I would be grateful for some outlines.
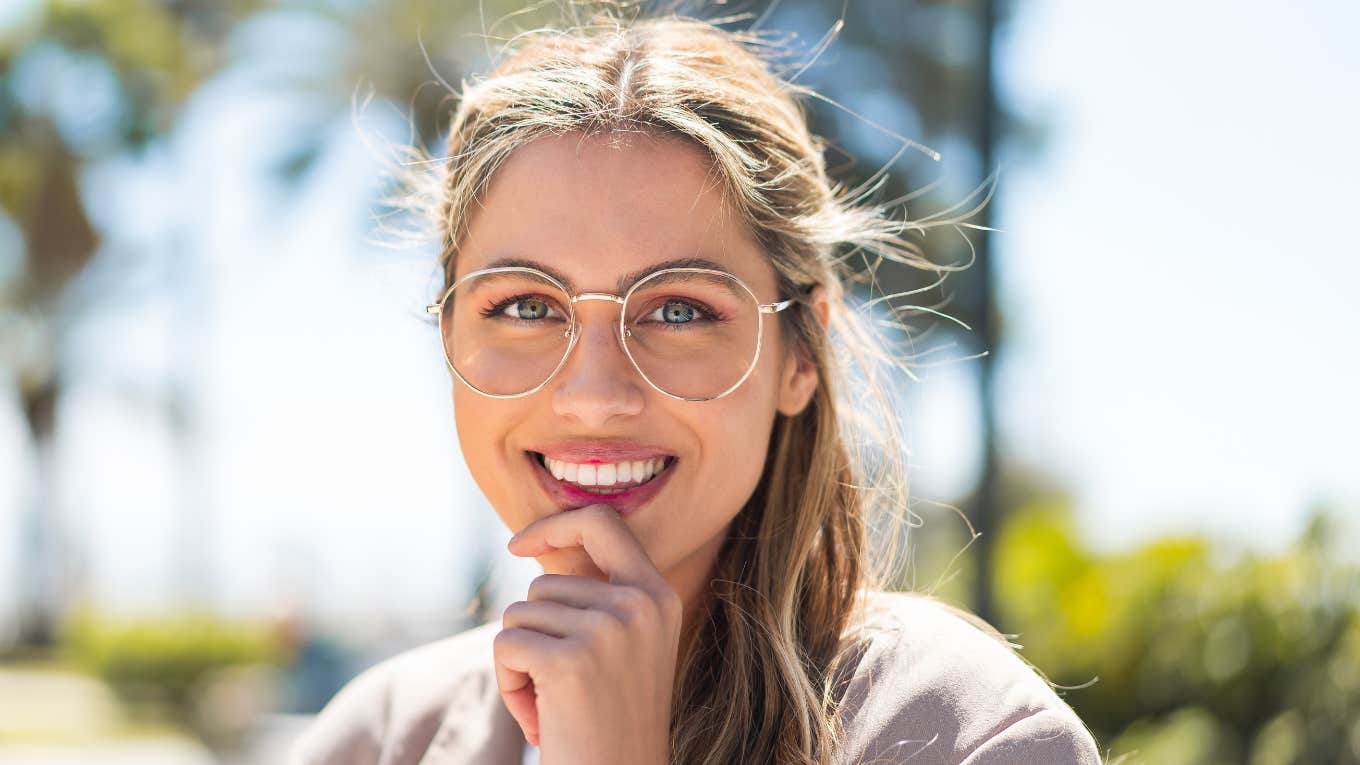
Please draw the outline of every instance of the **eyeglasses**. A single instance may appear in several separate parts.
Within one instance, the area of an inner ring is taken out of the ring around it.
[[[651,387],[671,397],[688,401],[706,401],[723,397],[741,385],[755,368],[762,342],[764,315],[783,311],[798,299],[794,298],[762,305],[748,286],[731,273],[708,268],[671,268],[654,272],[634,283],[623,296],[606,293],[571,293],[553,277],[532,267],[508,266],[473,271],[454,282],[439,301],[426,307],[427,313],[437,313],[446,362],[452,373],[472,390],[495,399],[527,396],[543,388],[563,366],[581,334],[574,304],[588,300],[606,300],[621,304],[617,338],[633,366]]]

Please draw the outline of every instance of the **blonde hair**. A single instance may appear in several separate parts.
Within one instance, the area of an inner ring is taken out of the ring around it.
[[[819,283],[829,292],[831,314],[825,331],[808,306],[779,313],[783,333],[815,366],[821,381],[806,409],[794,416],[777,417],[760,483],[734,521],[713,573],[709,617],[682,647],[682,666],[673,695],[670,762],[716,765],[744,762],[791,764],[834,762],[844,735],[838,709],[843,669],[859,647],[852,636],[865,591],[883,589],[895,578],[903,515],[909,513],[904,444],[892,397],[894,369],[910,373],[864,315],[847,307],[843,282],[864,277],[846,264],[855,253],[939,272],[956,269],[932,263],[903,235],[926,225],[894,218],[887,206],[863,202],[872,188],[850,190],[828,179],[821,140],[810,133],[801,98],[813,92],[777,75],[759,37],[673,14],[628,18],[607,10],[566,29],[540,29],[518,35],[505,45],[509,55],[485,77],[461,83],[438,188],[433,191],[445,286],[450,285],[472,206],[502,163],[518,148],[542,136],[640,131],[686,140],[711,156],[728,198],[770,257],[781,296],[802,295]],[[1005,643],[1005,638],[975,615],[944,605]],[[870,536],[885,542],[871,557]],[[873,527],[880,514],[888,526]],[[931,226],[960,220],[939,218]]]

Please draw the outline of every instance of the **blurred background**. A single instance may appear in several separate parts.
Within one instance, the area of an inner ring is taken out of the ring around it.
[[[903,387],[916,517],[900,588],[927,591],[981,613],[1014,639],[1091,727],[1110,761],[1159,763],[1360,763],[1360,361],[1360,251],[1345,225],[1360,198],[1359,5],[1350,2],[1089,4],[1075,0],[735,0],[700,14],[790,37],[789,72],[823,96],[808,105],[836,176],[849,184],[878,181],[877,201],[904,197],[911,218],[976,208],[975,226],[932,230],[926,248],[936,263],[974,262],[906,310],[921,353]],[[509,535],[476,489],[460,457],[438,337],[421,312],[440,284],[431,243],[399,237],[400,216],[382,204],[396,145],[418,143],[437,156],[452,105],[444,85],[486,70],[499,40],[562,15],[507,0],[142,0],[3,0],[0,24],[0,763],[278,763],[295,732],[352,676],[383,657],[497,617],[538,571],[502,548]],[[871,296],[922,285],[921,275],[883,267]],[[909,138],[940,152],[939,162],[906,145]]]

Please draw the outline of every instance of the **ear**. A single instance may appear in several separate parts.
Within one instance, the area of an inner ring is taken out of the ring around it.
[[[794,416],[804,410],[808,404],[819,383],[818,373],[811,359],[798,352],[794,343],[787,343],[783,372],[781,378],[778,411],[787,416]],[[830,306],[825,288],[820,284],[813,287],[806,299],[824,330],[828,327]]]

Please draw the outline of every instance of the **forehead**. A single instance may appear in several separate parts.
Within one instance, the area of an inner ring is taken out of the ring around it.
[[[680,139],[635,133],[584,137],[577,133],[541,138],[515,150],[492,178],[479,205],[473,205],[468,231],[457,256],[455,278],[506,259],[537,262],[562,275],[574,291],[615,291],[619,280],[661,262],[684,258],[702,258],[742,278],[763,300],[772,297],[774,270],[743,221],[724,196],[720,178],[705,151]]]

